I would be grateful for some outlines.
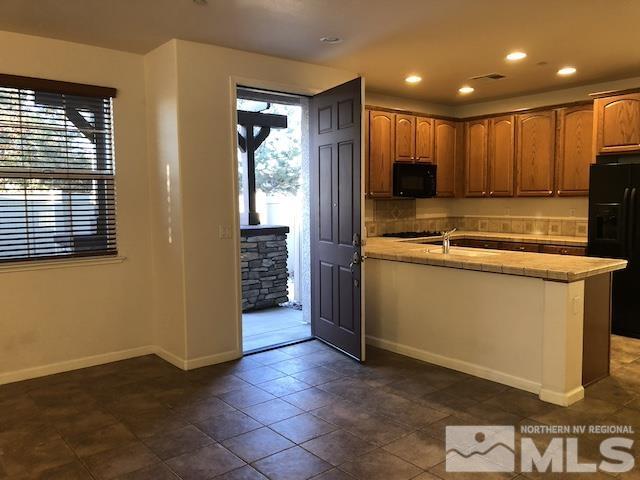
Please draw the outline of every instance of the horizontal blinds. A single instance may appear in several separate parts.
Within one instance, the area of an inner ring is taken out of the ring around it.
[[[111,97],[81,96],[0,85],[0,262],[60,257],[116,254],[116,245],[114,163],[112,145]]]

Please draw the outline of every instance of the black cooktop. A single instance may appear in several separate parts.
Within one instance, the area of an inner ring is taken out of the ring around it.
[[[428,237],[441,236],[441,232],[429,231],[422,231],[420,232],[414,231],[410,232],[406,232],[388,233],[381,235],[384,237],[407,238],[413,238]]]

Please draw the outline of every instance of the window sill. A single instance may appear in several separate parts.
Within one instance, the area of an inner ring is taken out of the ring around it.
[[[0,265],[0,274],[25,271],[54,269],[104,265],[115,264],[119,264],[125,261],[127,257],[121,256],[111,256],[107,257],[96,257],[80,258],[52,260],[15,262],[15,263]]]

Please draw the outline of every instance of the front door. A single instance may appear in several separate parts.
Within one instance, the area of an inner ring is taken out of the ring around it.
[[[310,143],[311,147],[310,170],[311,226],[311,314],[313,335],[359,360],[364,360],[364,330],[362,324],[362,293],[361,236],[361,174],[362,82],[359,78],[314,96],[310,104]]]

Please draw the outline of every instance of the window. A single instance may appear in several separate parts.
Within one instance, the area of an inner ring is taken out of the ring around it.
[[[0,75],[0,262],[63,257],[73,257],[116,254],[114,164],[112,148],[112,124],[111,99],[116,91],[111,89],[4,75]]]

